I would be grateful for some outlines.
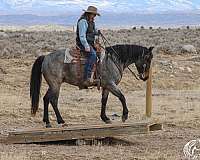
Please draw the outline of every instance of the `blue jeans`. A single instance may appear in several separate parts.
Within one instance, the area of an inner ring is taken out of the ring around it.
[[[84,80],[86,80],[92,77],[91,76],[91,75],[93,67],[96,62],[96,57],[97,59],[96,52],[93,48],[93,47],[90,46],[90,53],[88,53],[86,63],[84,69]]]

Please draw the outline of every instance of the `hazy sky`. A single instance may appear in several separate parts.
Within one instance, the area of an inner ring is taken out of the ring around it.
[[[82,11],[82,9],[86,9],[88,5],[94,5],[98,7],[101,12],[112,12],[123,13],[127,12],[140,13],[154,13],[178,11],[191,12],[195,12],[200,13],[200,0],[0,0],[0,14],[27,14],[48,15],[52,15],[71,14],[78,13]]]

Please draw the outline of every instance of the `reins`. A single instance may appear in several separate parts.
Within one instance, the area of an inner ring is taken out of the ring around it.
[[[114,51],[115,54],[116,54],[116,56],[118,56],[119,57],[119,55],[116,50],[110,45],[109,41],[105,37],[102,33],[99,34],[101,35],[103,42],[104,43],[104,46],[106,46],[106,43],[109,45],[110,48]],[[132,74],[136,79],[139,80],[139,78],[136,76],[136,74],[134,73],[135,72],[130,69],[130,67],[127,67]],[[120,72],[122,76],[122,73]],[[118,68],[119,70],[120,71],[120,69]],[[118,67],[118,65],[116,65]],[[104,50],[105,50],[105,47]],[[116,63],[114,62],[116,64]],[[105,42],[106,42],[106,43]]]

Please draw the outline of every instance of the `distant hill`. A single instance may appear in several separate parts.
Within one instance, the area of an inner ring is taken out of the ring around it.
[[[109,26],[132,26],[136,25],[153,26],[170,26],[191,25],[200,25],[200,14],[147,14],[134,14],[128,13],[126,14],[105,14],[98,18],[97,19],[98,25]],[[27,14],[25,15],[0,15],[0,25],[38,25],[51,24],[55,24],[69,26],[75,25],[77,20],[79,16],[75,15],[67,16],[39,16]]]

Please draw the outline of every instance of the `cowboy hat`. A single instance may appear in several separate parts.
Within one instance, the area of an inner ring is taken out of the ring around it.
[[[93,6],[90,6],[86,9],[88,10],[82,10],[85,11],[87,13],[92,13],[99,16],[101,15],[97,12],[97,8]]]

